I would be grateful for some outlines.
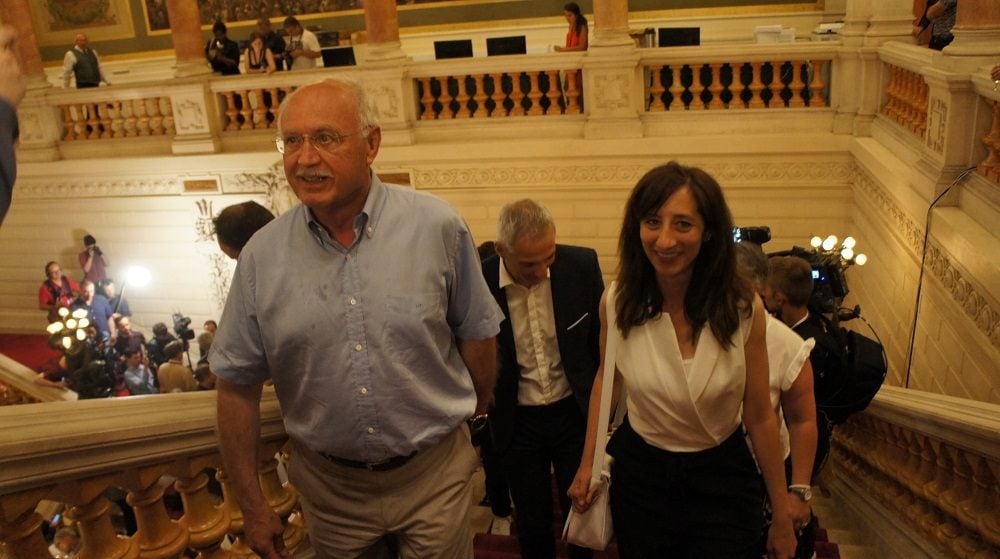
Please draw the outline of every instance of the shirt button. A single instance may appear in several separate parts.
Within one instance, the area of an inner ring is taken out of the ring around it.
[[[349,301],[350,305],[356,305],[357,303],[357,302],[356,298],[351,298]]]
[[[363,349],[363,345],[359,343],[358,345],[357,343],[355,347],[356,351],[360,351]]]
[[[367,231],[370,235],[373,231],[373,227],[372,226],[368,226],[367,229]]]
[[[367,430],[367,431],[369,434],[373,434],[375,431],[376,430],[372,427],[369,427]]]
[[[368,389],[366,387],[362,387],[360,390],[360,393],[364,395],[368,393]]]

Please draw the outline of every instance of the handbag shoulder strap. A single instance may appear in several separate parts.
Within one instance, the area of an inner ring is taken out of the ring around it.
[[[606,306],[605,310],[606,322],[606,331],[605,350],[603,362],[603,374],[602,391],[597,428],[597,436],[592,469],[592,482],[599,479],[604,468],[609,421],[614,379],[617,350],[620,339],[620,334],[616,322],[615,302],[616,296],[616,282],[612,282],[606,294]]]

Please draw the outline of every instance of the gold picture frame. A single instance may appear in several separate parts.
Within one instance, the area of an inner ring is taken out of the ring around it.
[[[35,32],[39,46],[72,45],[77,34],[85,32],[91,41],[103,41],[135,37],[133,21],[128,0],[41,0],[29,3]]]

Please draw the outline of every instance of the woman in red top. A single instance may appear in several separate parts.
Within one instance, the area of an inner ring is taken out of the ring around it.
[[[566,36],[566,43],[565,47],[555,46],[554,50],[558,52],[575,51],[586,51],[588,47],[588,23],[586,18],[582,14],[579,5],[573,1],[564,5],[564,16],[570,26]]]

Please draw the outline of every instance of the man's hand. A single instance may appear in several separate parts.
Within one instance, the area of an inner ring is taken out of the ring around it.
[[[21,71],[19,63],[13,50],[16,36],[16,31],[10,26],[0,26],[0,98],[15,107],[23,98],[26,91],[26,81]]]
[[[244,510],[244,531],[249,547],[263,559],[291,559],[292,555],[285,547],[282,536],[284,528],[278,515],[269,509],[267,511],[250,513]]]

